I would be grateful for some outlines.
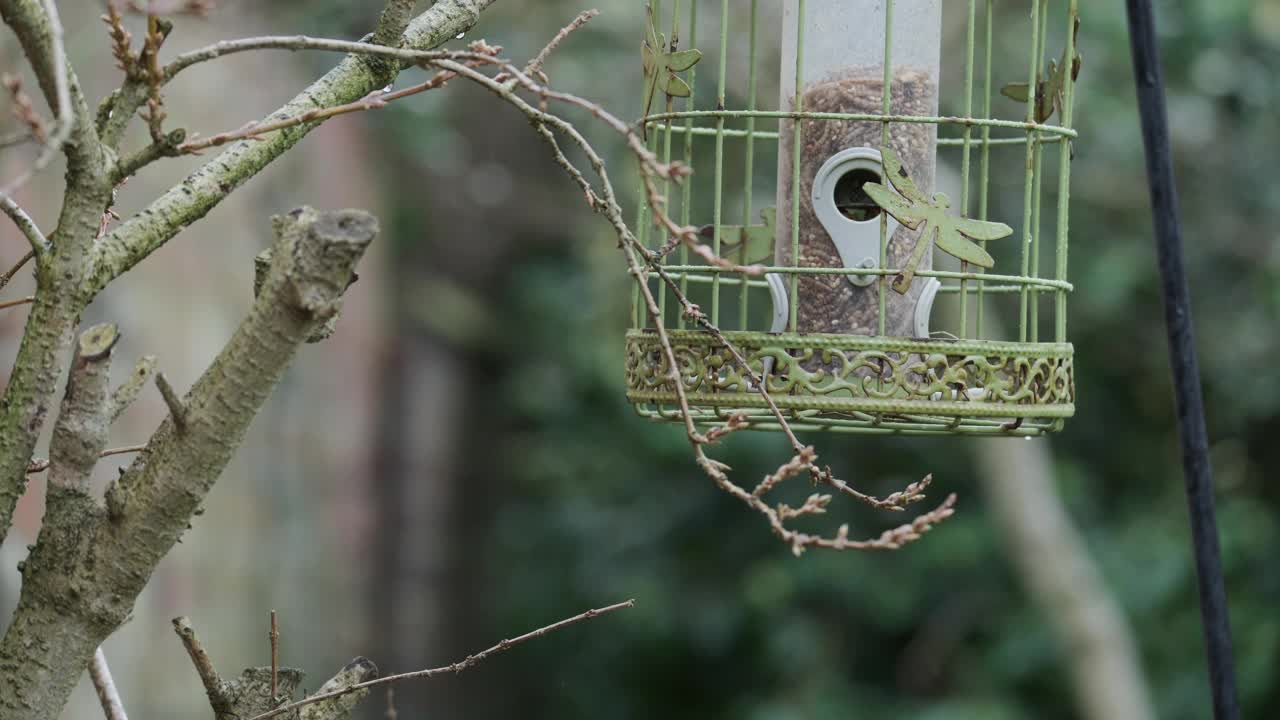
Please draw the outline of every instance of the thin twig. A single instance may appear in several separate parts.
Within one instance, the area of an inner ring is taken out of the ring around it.
[[[89,668],[91,678],[107,720],[128,720],[121,698],[115,685],[103,650],[100,646],[95,652]]]
[[[377,90],[352,103],[315,110],[296,116],[272,122],[250,123],[237,130],[220,133],[201,139],[188,141],[175,147],[178,153],[193,154],[234,141],[251,138],[258,138],[269,133],[342,115],[382,108],[389,102],[441,87],[454,77],[452,73],[443,72],[422,83],[395,91]]]
[[[105,449],[99,453],[99,457],[102,458],[120,454],[124,454],[140,452],[146,449],[146,444],[126,446]],[[34,458],[29,464],[26,470],[27,474],[32,474],[42,472],[48,469],[50,465],[50,460],[42,458]]]
[[[35,296],[28,296],[21,298],[4,302],[0,302],[0,310],[6,309],[27,304],[32,304],[35,300]]]
[[[43,252],[48,246],[48,241],[30,216],[15,202],[11,195],[1,195],[0,200],[0,209],[11,218],[31,246],[33,253]]]
[[[163,372],[156,372],[155,377],[155,383],[170,411],[176,429],[180,432],[184,431],[186,427],[187,411],[184,403],[172,386]]]
[[[508,82],[511,77],[519,78],[521,85],[536,92],[545,100],[555,100],[582,107],[623,135],[630,148],[648,168],[640,174],[656,222],[673,238],[687,245],[703,259],[726,270],[754,275],[763,273],[762,266],[743,266],[718,257],[698,241],[696,227],[678,225],[663,209],[665,201],[653,178],[678,181],[689,173],[679,162],[660,163],[627,124],[606,112],[598,105],[569,94],[556,92],[536,83],[525,73],[506,63],[495,63],[503,68],[500,78]],[[414,51],[369,44],[302,36],[265,36],[222,42],[180,55],[163,70],[166,81],[190,65],[234,53],[263,49],[318,50],[372,55],[395,58],[410,63],[435,66],[448,70],[453,62],[484,63],[488,58],[481,53],[453,51]],[[254,124],[201,141],[190,141],[182,146],[183,152],[194,152],[231,141],[343,114],[382,107],[389,97],[381,96],[382,103],[370,102],[375,98],[372,94],[359,101],[327,110],[320,110],[268,124]],[[647,258],[655,252],[639,245],[639,252]]]
[[[318,693],[302,700],[287,704],[253,717],[248,720],[264,720],[294,711],[308,705],[342,696],[363,689],[408,680],[421,679],[448,673],[457,673],[476,665],[494,655],[530,640],[535,639],[573,624],[618,610],[633,607],[636,602],[632,599],[601,608],[590,610],[513,638],[505,639],[491,647],[450,665],[388,676],[353,685],[334,692]]]
[[[7,271],[0,276],[0,289],[3,289],[12,279],[29,261],[35,257],[36,251],[33,249],[29,251]]]
[[[271,696],[273,701],[278,695],[279,643],[280,636],[278,627],[276,610],[272,609],[270,612],[270,625],[269,636],[271,656]]]
[[[262,50],[308,50],[370,55],[397,59],[403,62],[413,64],[428,60],[452,56],[450,51],[435,50],[423,51],[404,49],[361,42],[312,37],[304,35],[285,36],[260,36],[222,41],[178,55],[164,67],[165,80],[170,81],[183,70],[193,65],[237,53]]]
[[[555,51],[564,40],[572,33],[580,28],[599,15],[599,9],[591,9],[582,12],[570,23],[560,30],[552,39],[525,67],[525,74],[540,77],[546,82],[546,76],[542,71],[542,67],[551,53]]]

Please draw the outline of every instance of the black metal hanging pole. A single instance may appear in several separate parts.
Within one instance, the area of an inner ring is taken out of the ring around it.
[[[1213,486],[1188,287],[1183,260],[1177,200],[1162,79],[1154,23],[1154,15],[1150,0],[1126,0],[1131,46],[1154,223],[1185,478],[1214,712],[1216,720],[1238,720],[1239,714],[1229,618],[1214,507]]]

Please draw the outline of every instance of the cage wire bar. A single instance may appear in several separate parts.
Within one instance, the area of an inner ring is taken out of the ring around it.
[[[718,47],[680,75],[691,90],[686,98],[654,91],[641,122],[649,149],[668,163],[676,156],[695,171],[673,195],[670,180],[660,186],[680,224],[699,226],[710,250],[740,266],[761,265],[758,275],[695,261],[685,243],[662,259],[663,270],[744,355],[794,429],[845,432],[1032,436],[1059,430],[1074,411],[1073,348],[1067,340],[1067,267],[1072,118],[1077,1],[1029,0],[1029,13],[998,14],[993,0],[967,0],[964,10],[962,97],[949,97],[939,77],[934,81],[959,115],[904,114],[893,102],[894,10],[907,0],[883,0],[883,70],[879,112],[820,112],[804,108],[805,0],[723,0],[700,19],[698,0],[648,0],[644,6],[666,54],[696,48],[707,25],[718,24]],[[957,269],[921,266],[914,282],[941,282],[929,322],[933,330],[923,337],[886,334],[886,303],[903,268],[889,266],[889,213],[880,212],[879,265],[873,268],[816,266],[801,247],[802,135],[820,123],[878,123],[882,146],[890,146],[891,128],[921,123],[952,131],[936,139],[937,154],[950,160],[958,149],[959,197],[952,216],[996,221],[991,179],[1003,171],[999,159],[1022,171],[1021,225],[1012,237],[979,244],[996,258],[993,270],[962,262]],[[691,328],[656,271],[646,277],[659,301],[658,321],[668,331],[694,421],[701,426],[719,425],[740,414],[756,430],[778,427],[751,378],[709,332]],[[642,416],[657,420],[681,421],[672,375],[636,286],[626,346],[628,397]],[[857,279],[874,284],[875,334],[803,332],[800,319],[808,282]],[[762,88],[783,81],[766,70],[762,21],[786,1],[797,12],[795,63],[780,72],[796,74],[793,109],[761,107]],[[756,206],[762,172],[771,161],[782,164],[785,144],[791,154],[788,209],[768,210]],[[1019,118],[995,117],[996,75],[1025,76],[1029,90]],[[1046,57],[1062,47],[1061,96],[1046,118],[1035,88],[1047,81]],[[996,41],[1026,38],[1026,76],[994,67]],[[640,241],[655,251],[668,244],[641,192],[636,225]],[[772,274],[786,287],[785,326],[769,329]],[[1041,235],[1045,185],[1057,185],[1051,245]],[[1051,150],[1056,148],[1056,183],[1043,183]],[[774,262],[774,242],[790,244],[786,264]],[[1016,329],[1004,335],[996,316],[1016,316]],[[1040,305],[1053,304],[1043,331],[1053,339],[1042,343]],[[1027,22],[1025,33],[1006,27],[1011,16]],[[790,223],[775,235],[770,216]],[[726,193],[727,172],[742,174]],[[1042,272],[1043,255],[1051,255],[1048,272]],[[730,65],[745,52],[744,66]],[[703,99],[714,88],[714,105]]]

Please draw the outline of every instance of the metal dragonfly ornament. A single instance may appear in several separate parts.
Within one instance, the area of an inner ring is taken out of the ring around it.
[[[882,147],[880,151],[885,174],[892,189],[883,183],[866,182],[863,188],[880,207],[911,230],[921,230],[917,243],[904,267],[892,284],[893,289],[903,295],[910,289],[917,268],[931,242],[939,249],[963,261],[989,269],[994,266],[994,258],[973,240],[986,241],[1001,239],[1012,234],[1012,228],[1002,223],[959,217],[948,214],[950,200],[944,193],[934,193],[932,200],[925,196],[905,172],[896,154],[890,147]]]
[[[644,97],[644,116],[649,115],[653,100],[659,90],[669,97],[689,97],[692,91],[688,83],[676,74],[688,70],[701,60],[702,52],[696,49],[677,51],[667,46],[665,34],[657,32],[652,5],[646,7],[648,15],[648,25],[646,38],[642,45],[642,55],[645,80]]]
[[[1065,88],[1068,63],[1066,46],[1060,61],[1049,60],[1047,78],[1037,80],[1035,95],[1035,119],[1037,123],[1045,123],[1056,111],[1060,113],[1065,104]],[[1000,91],[1002,95],[1013,100],[1024,103],[1029,99],[1029,83],[1009,83],[1003,86]],[[1069,64],[1072,82],[1078,78],[1082,61],[1081,55],[1077,51]],[[1078,47],[1076,40],[1079,28],[1079,19],[1077,16],[1073,26],[1071,46]]]

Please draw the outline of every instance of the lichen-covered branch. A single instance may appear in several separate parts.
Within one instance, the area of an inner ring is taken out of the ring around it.
[[[43,252],[47,249],[48,241],[30,216],[9,195],[2,195],[0,199],[0,210],[10,217],[31,245],[32,253]]]
[[[173,620],[174,628],[185,648],[204,686],[216,720],[244,720],[274,711],[292,698],[304,677],[303,671],[295,668],[246,668],[238,678],[228,681],[222,679],[189,620],[183,616]],[[357,687],[378,675],[377,665],[363,657],[356,657],[321,686],[312,697],[329,696],[330,699],[307,705],[301,713],[293,716],[299,720],[348,720],[355,705],[368,694],[368,689]]]
[[[271,668],[248,668],[239,677],[232,680],[222,679],[189,619],[184,616],[173,619],[174,630],[183,644],[204,687],[215,720],[241,720],[275,707],[281,702],[280,697],[291,698],[303,679],[305,673],[295,668],[279,668],[273,673]]]
[[[9,380],[0,401],[0,541],[7,535],[16,503],[26,487],[26,468],[61,375],[79,314],[86,303],[83,286],[87,252],[96,235],[103,209],[111,197],[110,171],[113,160],[99,142],[75,74],[62,51],[61,30],[53,4],[27,0],[0,0],[0,15],[15,33],[58,120],[44,151],[31,168],[4,187],[6,193],[39,169],[41,162],[50,152],[63,151],[67,160],[67,185],[56,231],[49,235],[47,246],[35,250],[37,288],[35,299]]]
[[[109,381],[112,352],[121,335],[115,325],[101,324],[88,329],[80,335],[72,362],[64,396],[50,444],[50,468],[46,523],[56,522],[61,509],[57,506],[69,495],[87,497],[90,476],[108,440],[110,422],[114,415],[109,396]]]
[[[372,42],[379,45],[394,46],[398,45],[412,18],[418,0],[387,0],[372,37]]]
[[[207,212],[233,190],[299,141],[315,124],[296,126],[265,141],[247,141],[234,145],[96,244],[103,212],[120,177],[113,144],[147,98],[145,79],[129,79],[95,122],[84,101],[74,71],[56,50],[60,43],[60,27],[36,0],[0,0],[0,15],[17,34],[51,104],[71,110],[65,151],[68,159],[67,188],[57,230],[50,236],[48,258],[38,255],[37,293],[14,367],[0,403],[0,541],[6,536],[16,504],[26,487],[26,469],[60,375],[79,312],[112,280]],[[399,68],[396,64],[353,55],[300,94],[273,117],[286,117],[295,113],[355,100],[390,82]],[[444,0],[410,22],[402,45],[411,48],[432,48],[472,26],[482,11],[496,0]],[[160,146],[129,157],[122,168],[128,173],[169,150]],[[59,94],[69,97],[69,102],[56,104]]]
[[[113,392],[111,402],[111,421],[115,420],[134,402],[156,370],[157,360],[156,356],[144,356],[139,359],[129,377]]]
[[[76,505],[77,523],[47,523],[23,569],[22,594],[11,624],[0,643],[0,716],[8,720],[48,720],[56,716],[100,643],[124,621],[157,564],[185,532],[191,518],[236,450],[247,428],[303,342],[337,312],[355,266],[378,230],[375,219],[361,211],[318,212],[305,207],[277,220],[273,265],[247,318],[185,398],[186,426],[180,433],[171,419],[164,421],[141,454],[107,494],[112,513],[90,500]],[[103,413],[112,411],[104,383],[101,395]]]
[[[174,236],[183,228],[201,218],[230,193],[298,142],[319,123],[291,127],[263,140],[247,140],[236,143],[149,205],[147,209],[123,223],[105,237],[95,250],[88,292],[95,295],[112,279],[131,268]],[[353,102],[390,83],[399,69],[395,65],[364,56],[350,56],[265,120],[276,121],[321,108]],[[470,29],[482,11],[497,0],[443,0],[412,21],[404,34],[402,46],[413,49],[430,49]],[[117,97],[112,118],[136,112],[138,105],[130,107],[123,89]]]
[[[81,333],[66,385],[66,392],[50,445],[50,469],[45,518],[34,550],[22,568],[24,580],[19,605],[0,648],[0,718],[56,718],[62,702],[50,700],[49,688],[65,682],[68,674],[71,686],[83,671],[99,644],[95,642],[73,670],[61,672],[57,662],[39,657],[41,647],[45,653],[55,654],[68,644],[80,642],[81,622],[95,615],[101,598],[86,596],[82,580],[87,571],[79,564],[90,548],[90,532],[98,516],[96,500],[89,494],[89,477],[105,444],[111,415],[109,393],[110,355],[119,335],[113,325],[97,325]],[[80,618],[70,617],[69,607],[84,604]]]
[[[301,720],[348,720],[356,705],[369,694],[369,688],[363,684],[378,676],[378,669],[373,662],[363,657],[357,657],[345,666],[319,688],[315,694],[319,696],[327,695],[336,697],[303,707],[299,714]]]

